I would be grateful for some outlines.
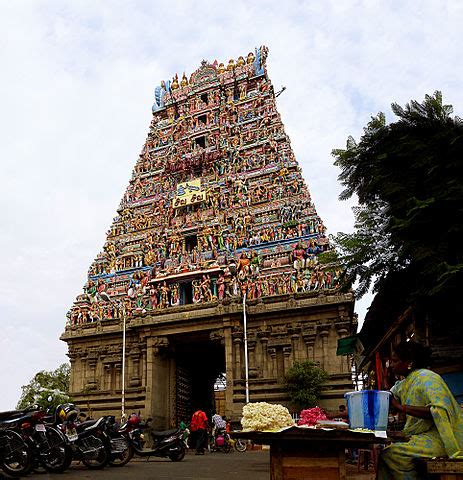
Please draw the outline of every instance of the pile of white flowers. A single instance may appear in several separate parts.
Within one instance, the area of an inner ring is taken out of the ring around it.
[[[244,431],[266,431],[277,430],[294,425],[294,421],[291,416],[287,408],[278,404],[271,404],[264,402],[258,402],[254,403],[249,403],[243,407],[241,423]]]

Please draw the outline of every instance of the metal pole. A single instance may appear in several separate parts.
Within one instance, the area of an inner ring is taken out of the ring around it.
[[[244,340],[245,362],[245,388],[246,400],[246,404],[250,402],[249,395],[249,378],[248,357],[248,353],[247,332],[247,328],[246,305],[246,293],[244,293],[243,298],[243,306],[244,328]]]
[[[123,334],[122,357],[122,388],[121,411],[121,420],[124,421],[126,417],[125,414],[125,360],[126,354],[125,356],[126,348],[126,316],[125,305],[122,306],[123,328]]]

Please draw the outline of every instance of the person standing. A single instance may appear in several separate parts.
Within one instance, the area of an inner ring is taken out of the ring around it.
[[[196,446],[196,455],[204,455],[204,449],[207,438],[207,434],[208,422],[205,412],[200,409],[198,409],[193,413],[190,425],[190,430],[193,437],[195,448]]]

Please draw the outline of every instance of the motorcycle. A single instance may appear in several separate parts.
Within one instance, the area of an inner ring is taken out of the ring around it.
[[[40,410],[36,405],[22,410],[0,413],[0,430],[13,430],[20,435],[32,454],[32,461],[29,466],[29,470],[40,470],[42,466],[46,471],[54,473],[61,473],[68,468],[72,460],[71,452],[67,445],[64,435],[57,429],[44,423],[45,412]]]
[[[247,441],[240,439],[231,438],[230,434],[224,429],[219,429],[214,432],[214,434],[210,433],[209,439],[208,448],[210,452],[220,451],[224,453],[229,453],[233,449],[241,453],[247,451]]]
[[[0,466],[2,470],[10,476],[15,477],[19,477],[27,474],[31,469],[33,460],[32,453],[30,449],[19,434],[12,430],[4,430],[0,432]]]
[[[232,446],[231,439],[228,433],[223,429],[219,429],[209,435],[208,450],[211,452],[216,452],[218,451],[224,453],[230,453]]]
[[[56,406],[54,420],[66,437],[68,443],[72,451],[72,459],[80,461],[90,469],[99,469],[104,467],[110,460],[110,441],[109,436],[105,433],[106,425],[106,421],[104,416],[96,421],[92,421],[77,423],[78,409],[74,404],[68,403]]]
[[[186,447],[183,438],[184,432],[181,428],[163,431],[149,431],[152,442],[152,446],[149,450],[144,448],[144,438],[143,433],[149,426],[150,419],[145,423],[141,422],[139,415],[132,414],[127,421],[120,427],[119,432],[125,436],[130,442],[133,448],[134,453],[141,457],[160,457],[167,458],[175,462],[183,460],[186,452]]]
[[[114,416],[107,416],[105,417],[106,432],[110,439],[110,448],[111,454],[109,464],[112,466],[120,467],[126,465],[132,458],[134,454],[134,449],[130,441],[123,434],[119,432],[119,427],[116,422]]]

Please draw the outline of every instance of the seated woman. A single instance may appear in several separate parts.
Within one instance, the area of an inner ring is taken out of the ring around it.
[[[382,480],[396,479],[401,480],[413,480],[421,478],[416,471],[415,460],[420,458],[424,459],[439,456],[447,456],[454,459],[463,455],[463,417],[461,409],[443,379],[437,374],[427,369],[429,365],[431,352],[429,348],[414,342],[401,342],[396,348],[391,358],[391,366],[396,375],[405,376],[403,380],[397,382],[392,388],[391,406],[398,411],[406,414],[406,423],[404,429],[404,434],[410,437],[410,441],[395,443],[385,449],[379,457],[377,479]]]

